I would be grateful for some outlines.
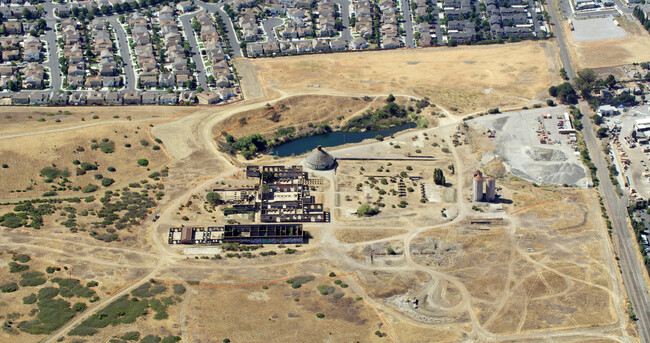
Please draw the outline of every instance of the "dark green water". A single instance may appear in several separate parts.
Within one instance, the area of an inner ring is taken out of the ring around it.
[[[370,138],[374,138],[378,135],[386,137],[398,132],[415,127],[414,122],[384,130],[360,132],[351,133],[347,132],[337,131],[322,135],[312,136],[298,139],[288,143],[283,144],[272,149],[269,154],[285,157],[302,154],[310,151],[314,149],[319,145],[323,147],[333,147],[349,143],[357,143]]]

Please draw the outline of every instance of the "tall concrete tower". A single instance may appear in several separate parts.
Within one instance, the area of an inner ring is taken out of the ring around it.
[[[478,169],[474,174],[473,185],[472,200],[475,201],[482,201],[483,199],[483,178],[482,174]]]
[[[485,195],[486,201],[491,202],[495,200],[496,196],[496,183],[495,178],[491,177],[489,177],[486,181]]]

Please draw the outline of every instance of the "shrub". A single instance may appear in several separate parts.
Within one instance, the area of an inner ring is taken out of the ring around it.
[[[85,171],[96,170],[99,168],[95,165],[87,162],[83,162],[82,164],[81,162],[80,168]]]
[[[41,288],[38,292],[38,300],[41,301],[47,299],[51,299],[59,295],[59,289],[54,287],[43,287],[45,288]]]
[[[319,285],[317,288],[320,294],[323,295],[327,295],[333,293],[335,289],[333,287],[326,285]]]
[[[151,148],[156,151],[159,150],[160,150],[160,146],[159,145],[155,145]]]
[[[6,164],[2,164],[2,168],[6,169],[7,167],[8,169],[8,164],[4,163]]]
[[[103,175],[101,174],[96,174],[92,177],[94,177],[94,179],[99,180],[103,179]]]
[[[19,283],[22,287],[34,286],[38,286],[43,284],[47,281],[46,280],[43,273],[34,271],[35,272],[31,272],[23,273],[21,276],[22,278]]]
[[[117,169],[113,167],[109,167],[108,166],[107,171],[111,172],[115,172],[116,170]]]
[[[30,261],[31,260],[30,256],[23,254],[17,254],[16,256],[15,254],[12,258],[13,261],[17,261],[21,263],[26,263]]]
[[[317,318],[321,319],[325,317],[326,316],[322,313],[317,313],[316,316]]]
[[[84,302],[78,302],[74,304],[72,308],[75,312],[82,312],[86,310],[87,306]]]
[[[0,286],[0,291],[3,293],[8,293],[15,292],[19,288],[17,284],[14,282],[10,283],[8,283]]]
[[[144,167],[148,166],[149,162],[147,159],[138,159],[137,162],[138,165]]]
[[[295,277],[286,281],[286,283],[290,284],[294,289],[300,288],[303,284],[313,281],[315,278],[312,276],[301,276],[299,277]]]
[[[19,264],[15,262],[11,262],[7,265],[9,265],[10,269],[9,268],[10,273],[16,273],[26,271],[29,269],[29,265]]]
[[[137,331],[130,331],[132,332],[127,332],[127,333],[120,337],[120,339],[130,341],[135,341],[139,340],[140,336],[140,333]]]
[[[23,304],[34,304],[38,300],[36,295],[35,294],[31,294],[23,298]]]
[[[115,151],[115,143],[111,141],[107,141],[105,142],[101,142],[99,145],[99,147],[102,152],[107,154],[112,153]]]
[[[150,143],[146,140],[141,140],[140,142],[143,147],[147,147]]]
[[[103,178],[101,182],[102,186],[107,187],[111,185],[115,182],[113,179],[109,178]]]
[[[97,185],[89,184],[85,186],[80,190],[84,193],[89,193],[94,192],[100,188]]]
[[[147,335],[139,342],[142,343],[157,343],[161,342],[161,338],[157,336],[151,335]]]
[[[186,288],[184,285],[180,284],[174,284],[173,289],[174,294],[178,295],[182,295],[186,292]]]

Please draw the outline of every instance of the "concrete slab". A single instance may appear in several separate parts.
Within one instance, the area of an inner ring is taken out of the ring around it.
[[[602,18],[598,18],[575,20],[573,22],[575,30],[573,32],[573,37],[575,42],[583,42],[617,38],[621,38],[627,36],[626,32],[621,27],[617,26],[615,21],[613,21],[609,16]]]

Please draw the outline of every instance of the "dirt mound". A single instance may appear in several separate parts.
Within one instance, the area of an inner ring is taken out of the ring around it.
[[[506,168],[501,158],[497,157],[493,157],[484,167],[484,172],[488,175],[497,178],[501,178],[505,176],[506,172]]]
[[[535,161],[559,162],[566,161],[568,158],[565,153],[559,150],[547,148],[542,148],[537,147],[531,148],[526,150],[526,154]]]

